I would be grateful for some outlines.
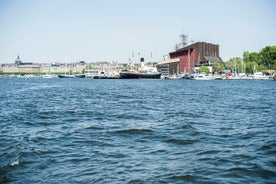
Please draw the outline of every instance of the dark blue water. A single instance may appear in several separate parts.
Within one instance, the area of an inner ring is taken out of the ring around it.
[[[0,183],[275,183],[276,179],[276,81],[234,81],[144,80],[108,80],[76,79],[0,78],[0,106],[1,110],[0,121]]]

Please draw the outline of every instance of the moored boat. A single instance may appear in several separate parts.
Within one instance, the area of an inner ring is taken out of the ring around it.
[[[156,67],[149,67],[144,65],[144,58],[141,58],[141,68],[138,70],[123,70],[123,71],[119,73],[121,79],[159,79],[161,78],[161,74],[157,69]]]
[[[71,75],[61,74],[57,76],[60,78],[75,78],[77,76],[73,75]]]
[[[161,73],[157,72],[144,72],[146,73],[140,72],[139,77],[139,78],[144,79],[160,79],[161,77]]]
[[[160,79],[161,77],[161,73],[157,72],[153,72],[149,71],[145,72],[146,71],[141,72],[137,71],[129,71],[125,70],[125,71],[120,72],[120,78],[123,79]]]
[[[264,75],[262,72],[255,72],[252,77],[252,79],[257,80],[269,80],[269,76]]]
[[[194,76],[188,73],[183,73],[185,74],[181,74],[169,76],[165,76],[165,78],[163,79],[173,80],[188,79],[194,79]]]
[[[193,79],[198,80],[215,80],[216,78],[212,76],[204,74],[200,74]]]
[[[48,74],[40,76],[43,78],[53,78],[58,77],[56,75]]]
[[[75,77],[80,78],[85,78],[85,74],[76,74]]]
[[[85,78],[85,74],[81,74],[71,75],[61,74],[57,76],[60,78]]]
[[[121,72],[120,73],[120,78],[123,79],[139,79],[139,72],[138,71],[134,71],[130,70],[131,71],[125,70]]]

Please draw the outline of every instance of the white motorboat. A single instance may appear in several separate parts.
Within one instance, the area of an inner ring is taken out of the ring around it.
[[[204,74],[200,74],[196,76],[195,75],[194,80],[215,80],[216,78],[212,76]]]
[[[254,80],[269,80],[269,76],[263,75],[263,73],[261,72],[255,72],[252,77]]]

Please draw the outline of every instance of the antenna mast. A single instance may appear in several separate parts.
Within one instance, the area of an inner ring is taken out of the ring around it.
[[[182,34],[179,36],[181,40],[181,46],[184,47],[188,45],[188,36],[184,34]]]
[[[178,37],[180,37],[180,42],[178,42],[175,46],[175,50],[179,50],[178,49],[186,47],[188,44],[188,35],[184,34],[182,34]]]

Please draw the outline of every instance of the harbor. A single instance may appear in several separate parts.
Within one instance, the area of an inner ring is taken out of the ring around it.
[[[270,0],[222,0],[196,1],[186,0],[156,1],[94,0],[68,1],[64,0],[1,0],[0,5],[0,129],[0,184],[142,184],[276,184],[276,141],[275,137],[276,125],[276,24],[276,1]]]
[[[219,55],[219,45],[203,42],[198,42],[188,45],[186,43],[185,36],[181,34],[182,42],[180,48],[170,53],[163,58],[163,60],[154,62],[149,58],[150,62],[143,57],[139,57],[136,61],[133,56],[128,62],[122,62],[122,63],[115,61],[110,62],[106,61],[90,62],[81,61],[73,63],[62,63],[58,62],[48,63],[43,63],[23,62],[18,55],[14,63],[0,65],[0,76],[13,77],[24,77],[28,78],[32,77],[53,78],[57,77],[62,78],[80,78],[103,79],[165,79],[174,80],[178,79],[199,80],[275,80],[276,71],[270,67],[273,63],[267,67],[259,65],[255,62],[250,61],[251,53],[245,52],[243,58],[233,58],[226,62],[222,61]],[[271,46],[263,49],[275,48]],[[273,62],[273,55],[270,56]]]

